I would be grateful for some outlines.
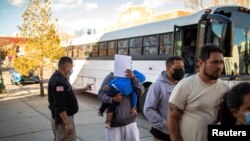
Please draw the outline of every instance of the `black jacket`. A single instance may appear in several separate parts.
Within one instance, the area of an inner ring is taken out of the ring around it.
[[[77,113],[79,108],[78,103],[76,97],[73,92],[72,87],[67,78],[65,78],[59,71],[55,71],[57,72],[54,72],[49,81],[48,86],[48,96],[49,108],[51,111],[53,119],[55,119],[56,124],[58,124],[62,122],[62,120],[58,114],[64,111],[68,114],[67,115],[71,116]]]

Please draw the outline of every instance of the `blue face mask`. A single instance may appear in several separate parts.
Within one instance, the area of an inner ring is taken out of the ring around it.
[[[246,125],[250,125],[250,112],[246,112],[244,113],[245,119],[245,123]]]

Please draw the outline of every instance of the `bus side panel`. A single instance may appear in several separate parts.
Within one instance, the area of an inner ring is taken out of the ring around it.
[[[110,72],[113,72],[114,66],[114,61],[112,60],[74,60],[74,69],[73,67],[74,72],[72,76],[73,77],[75,77],[75,79],[72,78],[72,81],[73,87],[80,88],[81,88],[88,84],[93,83],[92,89],[91,93],[97,94],[104,79]],[[137,61],[132,61],[132,65],[133,69],[135,69],[143,73],[146,77],[146,81],[151,82],[155,82],[155,81],[161,72],[161,71],[166,70],[165,65],[165,59],[163,62],[162,60],[146,61],[139,60]]]

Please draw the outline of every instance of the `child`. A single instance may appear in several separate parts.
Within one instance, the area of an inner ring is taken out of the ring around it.
[[[242,82],[238,84],[237,84],[230,89],[230,90],[226,92],[224,98],[223,96],[223,101],[220,106],[218,117],[217,119],[221,125],[226,125],[230,126],[235,125],[242,125],[247,124],[245,125],[250,125],[250,83],[248,82]]]
[[[137,94],[134,92],[131,80],[128,78],[121,77],[117,77],[115,78],[109,82],[109,84],[107,88],[103,88],[108,92],[106,92],[108,96],[114,97],[116,95],[120,93],[124,96],[130,96],[131,98],[131,114],[137,114],[136,111]],[[103,116],[103,112],[107,109],[107,117],[105,122],[105,126],[106,128],[110,128],[111,124],[112,116],[113,118],[113,113],[115,110],[118,103],[111,103],[113,104],[107,103],[102,103],[101,107],[99,109],[98,115]],[[133,72],[135,76],[139,81],[141,83],[143,83],[145,80],[145,76],[141,73],[135,70]]]

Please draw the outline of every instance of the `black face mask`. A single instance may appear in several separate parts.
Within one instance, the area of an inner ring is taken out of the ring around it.
[[[172,75],[173,79],[178,81],[182,79],[184,75],[184,69],[174,69],[173,68],[174,72]]]

